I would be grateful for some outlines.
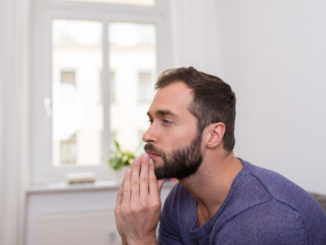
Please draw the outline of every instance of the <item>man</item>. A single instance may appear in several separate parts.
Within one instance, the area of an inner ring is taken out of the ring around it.
[[[326,245],[326,216],[316,201],[305,191],[285,178],[271,171],[260,168],[234,156],[233,151],[234,146],[235,96],[229,85],[216,77],[196,70],[191,67],[165,71],[156,84],[158,91],[148,111],[150,125],[144,136],[146,154],[134,160],[131,169],[127,171],[117,197],[115,212],[117,227],[122,239],[123,244],[134,245],[159,244],[163,245],[196,244],[248,244],[252,245],[283,244],[303,244]],[[161,214],[160,193],[164,178],[177,177],[179,181],[167,197]],[[160,220],[158,240],[155,231]]]

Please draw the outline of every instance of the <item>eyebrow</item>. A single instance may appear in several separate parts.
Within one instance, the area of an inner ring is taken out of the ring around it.
[[[176,117],[178,116],[169,110],[158,110],[154,112],[156,113],[155,114],[159,116],[163,116],[168,115],[175,117]],[[151,117],[151,113],[149,112],[147,112],[147,114],[150,118]]]

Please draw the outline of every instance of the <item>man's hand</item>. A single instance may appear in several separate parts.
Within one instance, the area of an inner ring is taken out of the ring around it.
[[[160,194],[164,181],[164,180],[157,181],[154,171],[154,162],[145,154],[140,157],[134,159],[131,170],[127,170],[122,184],[119,190],[117,197],[115,210],[116,224],[124,245],[134,245],[157,244],[156,235],[156,228],[160,218],[161,212],[161,203]]]

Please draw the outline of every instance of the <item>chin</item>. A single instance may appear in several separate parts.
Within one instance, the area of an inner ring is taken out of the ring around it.
[[[164,163],[163,162],[161,158],[160,159],[156,158],[158,159],[152,159],[154,163],[155,168],[157,166],[163,166]]]

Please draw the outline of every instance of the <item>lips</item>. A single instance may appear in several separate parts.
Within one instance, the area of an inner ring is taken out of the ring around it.
[[[147,143],[144,147],[145,152],[150,156],[148,157],[154,160],[159,158],[163,155],[160,151],[160,150],[155,147],[152,143]]]
[[[149,156],[151,159],[155,159],[161,157],[160,154],[159,154],[155,152],[150,151],[146,151],[146,152]]]

